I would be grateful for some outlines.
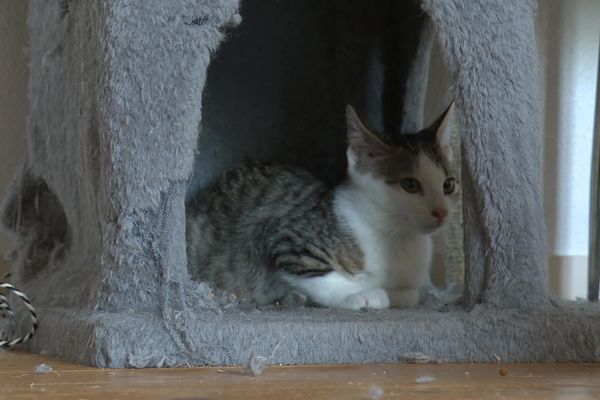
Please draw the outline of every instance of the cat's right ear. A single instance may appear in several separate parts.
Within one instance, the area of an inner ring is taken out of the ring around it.
[[[346,118],[348,145],[347,154],[349,166],[354,167],[360,160],[374,158],[389,154],[390,148],[375,135],[370,131],[366,127],[359,118],[352,106],[346,105]]]

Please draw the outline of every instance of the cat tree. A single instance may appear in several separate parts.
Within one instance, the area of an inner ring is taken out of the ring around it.
[[[430,308],[360,312],[303,308],[292,309],[239,310],[231,298],[188,278],[185,254],[185,196],[189,190],[201,119],[225,137],[236,116],[223,114],[210,103],[221,92],[207,89],[202,104],[209,63],[229,31],[234,37],[240,18],[238,0],[123,1],[82,2],[31,0],[29,17],[31,72],[27,155],[4,209],[4,223],[17,234],[15,281],[39,308],[40,331],[28,346],[32,350],[102,367],[140,367],[244,363],[251,353],[269,355],[278,344],[272,363],[306,363],[389,362],[406,360],[416,351],[438,361],[473,362],[495,361],[494,353],[507,362],[544,361],[600,361],[600,309],[587,303],[559,303],[550,299],[546,284],[546,252],[540,183],[540,128],[533,19],[535,5],[529,0],[484,1],[422,0],[419,4],[431,23],[411,26],[419,40],[406,73],[410,80],[399,83],[402,92],[395,111],[406,127],[423,114],[422,81],[434,31],[451,77],[450,93],[456,101],[463,142],[462,178],[464,194],[465,302],[442,312]],[[243,150],[210,133],[200,138],[198,181],[232,152]],[[281,121],[281,126],[292,129],[294,120],[307,120],[303,113],[258,106],[238,112],[251,119]],[[340,55],[336,69],[321,73],[346,87],[354,80],[342,68],[353,55]],[[265,72],[261,92],[272,90],[270,77],[297,73],[298,69]],[[331,98],[324,122],[346,101],[354,102],[351,89],[347,98]],[[258,18],[267,6],[283,3],[248,1]],[[308,50],[297,37],[297,47],[274,49],[296,55]],[[332,16],[346,2],[319,2]],[[377,126],[377,114],[367,101],[361,108]],[[343,135],[343,120],[324,127]],[[325,96],[314,81],[306,90]],[[239,74],[247,73],[244,64],[234,64]],[[267,51],[258,43],[247,52]],[[261,21],[267,34],[269,17]],[[289,23],[305,18],[297,13]]]

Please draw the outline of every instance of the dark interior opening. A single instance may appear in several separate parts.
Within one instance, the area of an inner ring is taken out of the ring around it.
[[[53,266],[56,260],[63,258],[67,253],[71,243],[71,230],[64,209],[60,200],[43,179],[31,177],[27,174],[22,180],[18,195],[12,196],[5,206],[2,217],[4,225],[8,227],[20,237],[19,242],[22,247],[18,252],[23,254],[23,261],[22,278],[26,280],[34,278],[38,273]]]
[[[241,7],[242,22],[221,46],[209,68],[203,103],[203,116],[195,175],[188,195],[188,199],[223,170],[247,158],[290,162],[308,169],[317,176],[329,182],[337,182],[345,173],[345,131],[344,108],[347,103],[351,104],[370,127],[381,132],[393,133],[399,130],[405,85],[424,19],[416,1],[365,1],[308,0],[300,2],[271,0],[245,0]]]

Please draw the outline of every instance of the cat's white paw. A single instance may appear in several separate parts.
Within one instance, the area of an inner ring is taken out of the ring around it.
[[[354,310],[358,310],[366,308],[381,309],[389,308],[390,304],[389,298],[385,290],[378,288],[357,293],[346,297],[343,307]]]

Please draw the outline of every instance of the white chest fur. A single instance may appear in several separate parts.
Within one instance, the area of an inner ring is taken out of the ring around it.
[[[357,241],[364,255],[363,272],[353,275],[332,272],[324,276],[306,279],[289,275],[284,277],[288,283],[305,294],[314,302],[327,306],[354,309],[366,307],[378,308],[415,306],[418,301],[419,289],[428,281],[432,250],[432,239],[428,236],[409,231],[401,217],[379,212],[378,208],[368,204],[360,204],[364,199],[358,198],[351,193],[340,190],[336,196],[335,211],[341,224]]]
[[[424,285],[428,279],[432,255],[432,240],[430,236],[407,231],[402,226],[404,221],[400,218],[396,221],[391,222],[388,215],[380,217],[389,219],[379,225],[376,216],[361,213],[353,206],[345,204],[343,200],[338,203],[337,210],[356,238],[364,254],[364,271],[362,279],[370,282],[373,286],[388,289],[406,288],[418,289]],[[389,229],[390,224],[395,228]]]

